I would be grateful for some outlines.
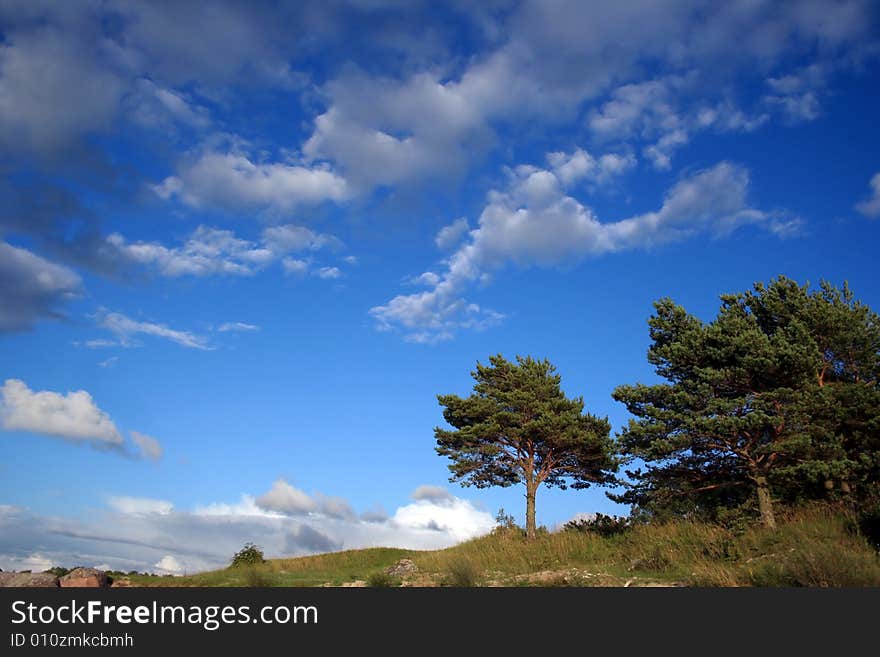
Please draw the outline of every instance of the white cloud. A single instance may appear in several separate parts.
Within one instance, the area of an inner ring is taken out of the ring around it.
[[[12,246],[0,240],[0,333],[30,330],[36,321],[43,318],[63,318],[58,308],[65,302],[79,296],[81,289],[81,280],[75,272],[68,268],[51,262],[25,249]]]
[[[286,274],[290,274],[301,275],[307,272],[309,268],[309,262],[305,260],[287,257],[282,260],[282,266]]]
[[[272,252],[249,241],[236,237],[233,232],[199,225],[183,246],[170,248],[155,242],[144,242],[128,243],[118,232],[109,236],[106,241],[124,258],[133,263],[155,266],[162,275],[173,277],[185,275],[201,276],[215,274],[249,275],[272,260],[274,256]]]
[[[421,500],[399,508],[388,522],[401,528],[416,529],[425,529],[448,535],[457,541],[463,541],[478,535],[487,533],[496,525],[490,513],[476,509],[469,501],[452,497],[451,499],[438,502],[434,500]]]
[[[315,275],[322,279],[337,279],[342,277],[342,272],[339,268],[335,267],[324,266],[319,268],[315,273]]]
[[[702,232],[719,238],[746,224],[754,224],[781,235],[797,230],[798,220],[780,213],[769,213],[749,207],[747,196],[750,175],[742,167],[725,162],[682,179],[668,191],[659,210],[608,223],[600,222],[591,209],[566,192],[560,173],[572,159],[553,156],[550,161],[559,165],[550,170],[531,166],[520,166],[510,172],[511,176],[507,189],[490,193],[476,230],[471,231],[469,239],[446,262],[446,271],[441,275],[422,282],[433,283],[431,289],[419,293],[396,296],[384,305],[370,310],[380,330],[403,329],[406,339],[418,342],[434,342],[451,338],[456,330],[464,328],[483,328],[500,320],[503,316],[465,300],[462,295],[466,287],[486,279],[490,272],[508,264],[549,266],[618,251],[651,247],[688,238]]]
[[[343,246],[342,241],[333,235],[317,233],[307,227],[290,224],[266,228],[261,235],[264,247],[275,253],[286,253],[304,251],[316,251],[326,248],[337,249]]]
[[[155,573],[161,575],[171,575],[178,576],[186,574],[186,568],[177,558],[172,555],[164,555],[158,562],[154,564],[153,568]]]
[[[98,315],[98,325],[115,334],[121,346],[129,347],[136,345],[133,338],[138,335],[147,335],[168,340],[185,347],[203,350],[211,350],[206,337],[189,332],[172,329],[163,324],[134,320],[120,313],[101,311]]]
[[[339,250],[343,245],[342,241],[333,235],[316,232],[306,227],[292,224],[264,228],[258,242],[237,237],[232,231],[200,225],[180,247],[168,247],[156,242],[141,242],[129,243],[119,234],[112,234],[107,239],[107,245],[123,260],[141,265],[154,267],[162,275],[172,277],[188,275],[203,276],[220,274],[249,276],[279,260],[284,264],[286,254],[305,251],[314,252],[324,249]]]
[[[637,164],[633,154],[625,154],[607,153],[596,158],[581,148],[577,148],[573,153],[556,152],[548,153],[547,159],[555,176],[563,186],[567,187],[582,180],[586,180],[596,183],[605,183],[633,168]]]
[[[310,496],[303,491],[292,486],[282,479],[278,479],[273,484],[269,491],[255,500],[257,507],[266,511],[274,512],[291,515],[318,514],[332,518],[347,519],[353,519],[355,514],[348,502],[342,498],[324,495],[320,493]]]
[[[282,479],[278,479],[273,484],[269,491],[256,499],[257,506],[272,511],[289,514],[304,514],[315,510],[317,506],[314,500],[306,493],[292,486]]]
[[[305,496],[282,513],[261,509],[249,495],[236,504],[216,503],[190,511],[180,510],[164,500],[119,497],[109,500],[109,511],[96,517],[82,518],[41,517],[19,507],[0,506],[0,568],[14,568],[33,555],[34,545],[40,545],[40,561],[64,566],[106,564],[115,569],[181,572],[173,563],[193,572],[226,566],[247,540],[258,544],[268,557],[293,556],[330,550],[372,547],[398,547],[408,549],[439,549],[490,531],[495,524],[492,516],[462,498],[430,496],[400,507],[389,517],[372,510],[358,517],[344,499]],[[275,483],[269,491],[282,491],[276,500],[288,504],[290,491]],[[324,511],[306,511],[310,499]]]
[[[778,77],[771,77],[766,80],[767,85],[772,91],[761,99],[768,105],[779,109],[787,120],[791,122],[802,122],[815,120],[821,115],[821,108],[818,96],[824,89],[828,72],[825,66],[813,64]]]
[[[115,367],[119,360],[119,356],[112,356],[98,363],[99,367],[107,369]]]
[[[120,448],[123,443],[123,437],[107,413],[98,408],[89,393],[83,390],[69,392],[65,395],[49,391],[33,391],[21,380],[7,379],[0,391],[2,398],[0,405],[0,419],[3,429],[10,431],[20,431],[56,437],[75,442],[87,442],[95,446],[110,448]]]
[[[132,440],[137,447],[142,458],[154,461],[158,461],[162,457],[163,451],[160,441],[153,437],[136,431],[130,431],[130,435]]]
[[[196,208],[213,207],[230,210],[239,210],[253,208],[287,213],[301,205],[321,203],[325,201],[342,202],[350,197],[347,181],[323,165],[308,166],[283,162],[266,163],[254,161],[242,153],[207,151],[191,162],[182,164],[176,175],[167,178],[153,189],[163,199],[177,197],[185,204]]]
[[[868,217],[876,217],[880,216],[880,173],[876,173],[871,179],[869,185],[871,189],[871,196],[867,199],[857,204],[856,208],[859,212]]]
[[[411,495],[412,499],[419,501],[425,500],[437,503],[451,502],[454,498],[450,492],[444,487],[432,485],[421,485],[415,489]]]
[[[469,225],[466,217],[461,217],[450,224],[443,227],[437,234],[434,241],[439,249],[446,250],[456,246],[462,240],[469,230]]]
[[[174,507],[172,503],[167,501],[147,498],[141,498],[120,496],[122,497],[112,497],[108,499],[108,505],[114,510],[120,513],[136,515],[149,514],[168,515],[173,511]]]
[[[218,332],[253,332],[261,330],[259,326],[242,322],[228,322],[222,324],[217,328]]]

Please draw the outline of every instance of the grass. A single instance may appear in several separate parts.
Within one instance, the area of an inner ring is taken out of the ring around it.
[[[480,585],[525,586],[607,586],[675,584],[697,586],[880,586],[880,555],[871,547],[849,518],[828,508],[803,509],[782,519],[776,532],[755,526],[739,533],[714,525],[686,522],[636,526],[623,533],[605,538],[590,533],[570,532],[543,533],[530,543],[516,530],[499,531],[440,551],[413,551],[385,548],[346,551],[299,558],[270,560],[258,566],[231,568],[183,577],[131,576],[132,584],[144,586],[301,586],[340,585],[360,580],[371,586],[398,586],[402,580],[385,575],[384,570],[401,558],[412,559],[420,571],[403,579],[413,585],[473,586]]]

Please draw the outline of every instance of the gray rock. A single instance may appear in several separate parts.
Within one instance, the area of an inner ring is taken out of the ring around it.
[[[388,575],[397,576],[401,576],[413,573],[418,572],[418,568],[411,559],[401,559],[391,566],[385,569],[385,571]]]
[[[27,573],[5,572],[0,574],[0,587],[59,587],[59,581],[57,577],[50,573]]]
[[[88,568],[80,567],[74,569],[67,574],[60,578],[59,585],[63,587],[92,588],[102,588],[108,586],[109,582],[106,572],[93,568]]]

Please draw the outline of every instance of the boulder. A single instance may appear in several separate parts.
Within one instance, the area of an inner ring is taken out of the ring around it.
[[[93,568],[84,568],[80,567],[74,569],[67,574],[60,578],[60,587],[89,588],[102,588],[109,585],[108,578],[106,572]]]
[[[395,576],[401,576],[417,572],[418,568],[412,560],[404,558],[405,559],[401,559],[391,566],[385,569],[385,571],[388,575]]]
[[[9,572],[0,573],[0,587],[26,587],[30,588],[41,587],[59,587],[59,581],[57,577],[51,573]]]

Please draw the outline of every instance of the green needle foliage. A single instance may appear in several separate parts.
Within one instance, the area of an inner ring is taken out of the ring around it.
[[[521,483],[526,487],[526,533],[531,540],[536,537],[535,498],[539,485],[580,488],[613,482],[616,467],[608,420],[584,413],[583,398],[568,399],[560,389],[560,378],[550,361],[518,357],[513,364],[500,355],[490,357],[488,365],[477,364],[472,376],[476,381],[473,394],[466,398],[453,395],[438,395],[444,418],[453,430],[436,427],[437,453],[450,458],[451,480],[482,488],[493,486],[505,487]]]
[[[618,438],[619,453],[626,459],[642,459],[646,468],[626,472],[632,481],[624,493],[611,499],[631,504],[649,515],[717,516],[719,509],[738,507],[756,499],[764,526],[775,527],[774,498],[792,501],[837,495],[856,501],[875,497],[880,467],[880,386],[880,317],[855,299],[846,284],[841,290],[823,282],[816,292],[782,276],[767,285],[757,283],[751,292],[721,296],[721,308],[715,320],[705,324],[667,298],[655,303],[656,313],[649,320],[651,341],[647,359],[667,384],[619,386],[613,394],[635,417]]]

